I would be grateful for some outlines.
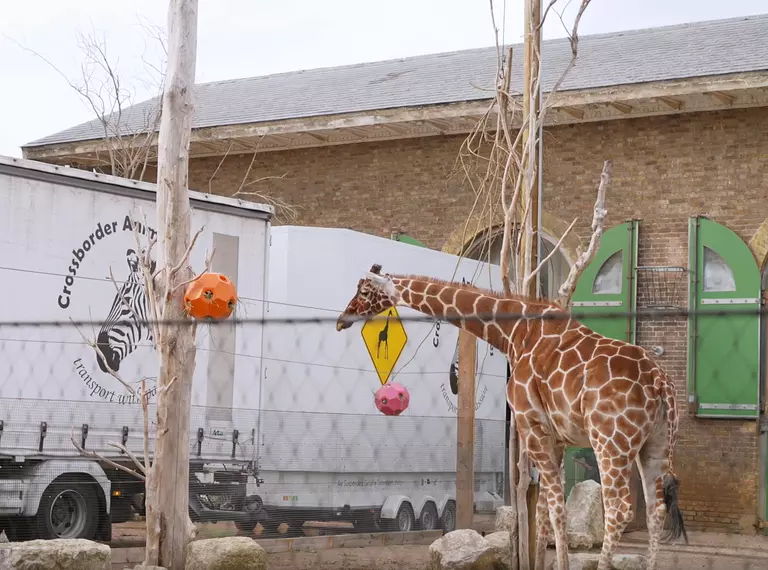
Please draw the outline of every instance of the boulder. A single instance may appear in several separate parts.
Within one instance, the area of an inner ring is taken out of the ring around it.
[[[510,531],[499,531],[487,535],[484,537],[491,545],[495,553],[497,561],[497,568],[508,569],[512,567],[512,556]]]
[[[190,543],[187,549],[185,570],[267,570],[267,552],[251,538],[243,537],[220,538],[197,540]]]
[[[492,570],[498,561],[496,549],[488,540],[472,529],[458,529],[446,534],[432,543],[429,548],[429,570]]]
[[[111,570],[111,550],[109,546],[82,539],[52,539],[5,543],[0,548],[0,570]]]
[[[645,570],[647,566],[647,562],[646,557],[642,555],[626,554],[614,554],[612,562],[612,570]],[[569,553],[569,570],[597,570],[600,553],[594,553],[578,552],[576,553]],[[553,559],[548,566],[549,570],[557,570],[556,565],[556,559]]]
[[[612,564],[614,570],[646,570],[647,566],[647,559],[645,555],[631,554],[614,554]]]
[[[600,483],[590,480],[586,480],[575,485],[566,501],[567,523],[567,531],[569,547],[575,550],[588,550],[592,548],[602,546],[604,531],[604,516]]]
[[[507,531],[514,527],[512,526],[516,520],[516,511],[510,506],[501,506],[496,509],[495,527],[494,525],[495,531]]]

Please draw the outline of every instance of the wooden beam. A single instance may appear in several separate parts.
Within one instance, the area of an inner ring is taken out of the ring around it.
[[[323,142],[327,142],[328,138],[329,137],[325,136],[315,133],[311,131],[305,131],[303,134],[318,141]]]
[[[475,440],[474,433],[476,380],[475,376],[476,364],[476,337],[468,332],[460,329],[458,353],[459,365],[457,425],[457,462],[456,485],[456,529],[467,529],[472,528],[474,509],[474,456]]]
[[[363,128],[353,127],[349,127],[343,130],[350,133],[360,138],[368,138],[369,134],[367,130]]]
[[[656,100],[675,110],[679,110],[683,107],[683,102],[678,99],[673,98],[669,97],[657,97]]]
[[[432,127],[437,129],[443,132],[452,130],[452,126],[446,120],[440,119],[432,119],[424,121],[425,124]]]
[[[578,109],[573,107],[565,107],[559,109],[572,117],[580,120],[584,118],[584,112],[582,109]]]
[[[396,123],[386,123],[388,124],[383,124],[383,128],[388,131],[394,134],[401,135],[405,134],[409,132],[409,128],[404,125]]]
[[[609,105],[624,114],[630,114],[632,110],[632,106],[624,103],[616,102],[610,102]]]
[[[731,95],[721,91],[712,91],[705,94],[712,96],[721,102],[726,105],[732,105],[735,100],[735,97]]]

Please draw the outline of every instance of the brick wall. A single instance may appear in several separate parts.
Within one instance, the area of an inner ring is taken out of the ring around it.
[[[609,226],[630,218],[641,218],[639,264],[687,265],[687,225],[689,215],[709,214],[748,241],[768,213],[768,113],[764,108],[638,119],[553,128],[548,131],[545,143],[543,191],[545,209],[568,222],[579,215],[578,234],[587,237],[596,188],[604,158],[614,160],[613,179],[607,196]],[[462,137],[436,137],[261,154],[255,161],[251,178],[286,175],[280,180],[268,180],[248,188],[275,195],[300,208],[299,224],[344,227],[387,237],[393,229],[403,231],[438,249],[466,218],[471,205],[470,194],[451,173]],[[682,488],[681,502],[690,528],[745,532],[755,520],[757,497],[757,443],[754,422],[726,420],[695,420],[684,413],[676,462]],[[686,406],[686,324],[682,320],[639,322],[639,343],[645,346],[662,345],[666,352],[660,359],[677,383],[680,406]],[[251,156],[228,157],[210,185],[214,192],[230,195],[239,188]],[[192,160],[189,186],[205,191],[220,159],[214,158]]]

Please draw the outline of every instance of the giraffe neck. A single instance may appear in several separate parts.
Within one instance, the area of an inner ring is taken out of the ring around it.
[[[399,297],[398,303],[440,320],[444,320],[484,340],[499,350],[508,353],[518,353],[517,347],[529,334],[529,324],[519,319],[495,319],[498,314],[538,314],[553,307],[549,303],[517,297],[506,297],[468,285],[449,283],[427,277],[409,276],[393,276],[392,280]],[[462,321],[456,319],[462,317],[470,317],[478,314],[481,318]]]

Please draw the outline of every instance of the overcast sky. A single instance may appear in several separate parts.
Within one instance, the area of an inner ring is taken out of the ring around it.
[[[199,0],[199,25],[197,83],[320,67],[341,65],[494,45],[488,0],[389,0],[383,3],[352,0]],[[122,2],[98,0],[27,0],[23,2],[4,2],[0,24],[0,155],[21,156],[20,145],[95,117],[63,76],[37,56],[21,48],[19,44],[42,55],[72,81],[79,81],[82,52],[78,46],[78,31],[104,39],[110,59],[116,65],[123,84],[131,88],[138,102],[154,94],[151,87],[155,73],[144,61],[157,66],[163,53],[141,22],[166,27],[167,0],[134,0]],[[748,15],[768,11],[767,0],[593,0],[581,23],[582,35]],[[495,0],[497,22],[508,43],[521,41],[523,0],[508,0],[504,19],[501,0]],[[544,32],[545,39],[565,36],[560,20],[552,13]],[[566,6],[564,20],[570,24],[580,0],[560,0],[558,5]]]

